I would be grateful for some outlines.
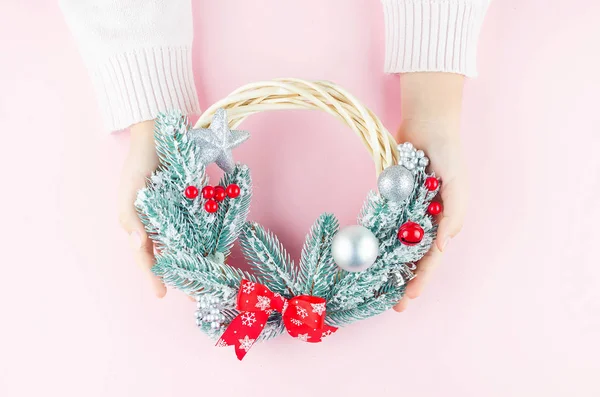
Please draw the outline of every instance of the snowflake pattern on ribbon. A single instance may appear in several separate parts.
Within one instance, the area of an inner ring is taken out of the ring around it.
[[[326,304],[324,303],[316,303],[318,304],[311,303],[312,311],[320,316],[322,315],[322,313],[326,311]]]
[[[296,310],[299,317],[300,316],[301,318],[305,318],[309,315],[308,314],[307,310],[299,306],[296,306]]]
[[[241,360],[256,342],[267,325],[269,318],[269,313],[276,311],[281,313],[281,318],[276,320],[281,321],[290,336],[299,340],[312,343],[320,342],[325,331],[335,332],[336,328],[324,323],[326,300],[320,297],[304,295],[288,298],[284,297],[269,290],[267,286],[258,283],[254,283],[243,279],[238,292],[236,309],[240,312],[229,324],[217,342],[217,346],[234,346],[237,358]]]
[[[255,339],[251,339],[246,335],[244,339],[239,339],[240,345],[240,349],[241,349],[247,352],[249,351],[255,341]]]
[[[334,333],[330,330],[329,330],[322,332],[322,338],[325,338],[333,334]]]
[[[256,303],[256,307],[264,311],[270,308],[271,304],[270,300],[268,297],[264,296],[258,296],[257,298],[258,302]]]
[[[250,312],[246,312],[241,315],[242,324],[249,327],[253,326],[253,325],[256,321],[255,313]]]
[[[245,294],[249,294],[253,292],[255,288],[255,283],[253,282],[246,282],[242,287],[243,291]]]
[[[309,340],[308,339],[311,337],[307,334],[299,334],[297,337],[297,339],[305,342]]]

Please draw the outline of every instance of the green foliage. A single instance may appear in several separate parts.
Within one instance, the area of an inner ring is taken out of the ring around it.
[[[190,295],[201,295],[207,293],[228,300],[234,300],[240,283],[242,279],[247,279],[256,282],[256,278],[250,274],[222,263],[216,263],[205,257],[191,255],[181,252],[166,251],[157,256],[157,262],[153,269],[154,274],[162,278],[165,284],[176,288]]]
[[[326,323],[330,325],[339,327],[374,316],[388,310],[396,304],[402,296],[404,292],[404,288],[397,288],[387,294],[378,295],[348,310],[328,311],[327,314]]]
[[[218,185],[226,187],[231,184],[237,184],[240,188],[240,196],[234,199],[227,199],[220,203],[217,213],[211,228],[211,234],[212,240],[207,242],[209,253],[213,253],[219,252],[227,256],[229,255],[231,248],[238,237],[246,220],[250,205],[252,193],[252,187],[250,175],[248,167],[244,165],[237,165],[233,171],[229,174],[226,173]]]
[[[339,224],[335,216],[328,214],[323,214],[316,221],[307,237],[302,251],[300,263],[300,270],[298,276],[298,283],[301,293],[304,294],[328,298],[333,286],[335,279],[340,271],[333,261],[331,249],[332,241],[335,234],[339,228]]]
[[[300,291],[296,283],[297,277],[297,272],[293,262],[285,249],[274,234],[266,230],[257,223],[248,222],[244,227],[240,238],[242,250],[246,258],[251,264],[260,282],[268,286],[272,291],[288,297],[298,295]]]
[[[435,227],[426,210],[429,203],[437,192],[430,192],[424,187],[425,173],[419,172],[414,180],[416,188],[406,203],[397,204],[390,202],[373,192],[369,193],[358,220],[360,224],[370,229],[379,240],[380,248],[379,254],[375,264],[363,272],[351,273],[344,272],[334,286],[328,306],[328,310],[335,311],[343,311],[352,317],[352,310],[356,310],[356,316],[360,317],[358,313],[372,306],[364,305],[385,290],[387,296],[402,295],[403,287],[401,282],[396,288],[394,280],[398,277],[402,277],[404,283],[409,281],[413,276],[407,265],[416,262],[424,256],[431,246],[435,233]],[[409,246],[399,243],[397,236],[398,227],[409,220],[420,224],[424,230],[424,238],[417,246]]]

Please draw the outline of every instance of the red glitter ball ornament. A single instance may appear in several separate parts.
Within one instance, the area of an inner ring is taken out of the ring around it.
[[[192,200],[195,199],[198,195],[198,189],[194,186],[187,186],[184,193],[186,197],[187,198]]]
[[[240,189],[238,185],[234,184],[230,184],[226,189],[226,193],[229,198],[237,198],[240,194]]]
[[[211,199],[214,197],[215,193],[215,188],[211,186],[205,186],[202,190],[202,197],[205,199]]]
[[[398,234],[398,238],[402,244],[406,245],[411,246],[415,245],[421,242],[424,235],[424,231],[420,225],[414,222],[409,221],[402,225],[399,229]]]
[[[213,199],[209,199],[205,204],[204,206],[205,210],[209,213],[213,213],[217,212],[218,208],[218,203]]]
[[[429,191],[433,191],[437,189],[439,186],[439,182],[437,178],[433,177],[427,177],[425,181],[425,186]]]
[[[225,199],[226,195],[226,189],[221,186],[216,186],[214,189],[214,200],[218,201],[222,201]]]

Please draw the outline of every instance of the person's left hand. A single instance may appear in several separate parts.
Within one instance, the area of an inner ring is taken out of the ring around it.
[[[405,311],[411,299],[419,297],[436,267],[440,264],[443,254],[449,243],[461,230],[467,206],[467,197],[468,193],[466,172],[459,135],[459,126],[463,77],[447,73],[410,73],[401,76],[401,83],[403,95],[402,110],[403,120],[396,136],[398,142],[410,142],[416,147],[423,150],[430,161],[430,168],[441,182],[439,196],[435,199],[442,203],[442,213],[436,217],[439,224],[436,238],[428,253],[417,263],[416,277],[408,283],[404,296],[393,309],[399,312]]]
[[[419,297],[432,273],[441,261],[443,252],[447,247],[450,239],[457,235],[461,230],[466,209],[467,193],[467,184],[466,171],[462,157],[460,140],[456,131],[448,131],[444,124],[430,123],[420,123],[416,125],[410,122],[404,122],[400,128],[397,137],[399,142],[407,141],[412,143],[418,148],[424,150],[430,160],[431,168],[441,182],[439,197],[435,198],[442,203],[443,212],[437,216],[439,224],[437,235],[433,245],[429,251],[417,264],[416,277],[408,283],[404,296],[393,309],[399,312],[405,311],[410,300]]]

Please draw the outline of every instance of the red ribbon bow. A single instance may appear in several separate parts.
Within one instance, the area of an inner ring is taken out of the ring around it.
[[[316,343],[335,332],[337,328],[325,324],[326,302],[324,298],[306,295],[296,296],[289,300],[277,293],[273,293],[264,285],[246,280],[242,280],[237,298],[237,309],[242,312],[232,321],[215,346],[234,346],[238,359],[242,360],[263,330],[271,313],[275,310],[282,313],[284,325],[288,333],[295,338],[307,342]]]

